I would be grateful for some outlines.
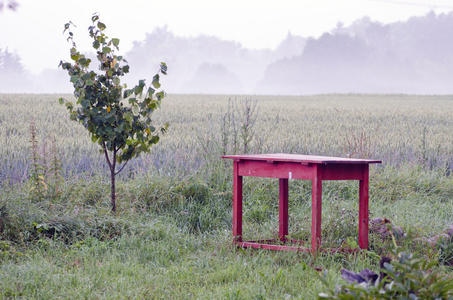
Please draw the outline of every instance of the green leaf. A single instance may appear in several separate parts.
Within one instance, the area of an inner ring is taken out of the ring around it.
[[[151,98],[155,91],[156,90],[150,87],[148,89],[148,97],[150,97]]]
[[[153,79],[152,83],[153,87],[157,89],[160,88],[161,84],[159,82],[159,76],[157,73],[153,78]]]
[[[95,83],[91,80],[87,80],[86,83],[87,86],[91,86]]]
[[[165,94],[162,90],[161,92],[157,93],[156,96],[158,100],[162,100],[164,98]]]
[[[86,80],[85,81],[92,78],[91,77],[92,74],[88,73],[86,73],[81,76],[82,80]]]
[[[161,67],[160,65],[161,71],[164,75],[167,75],[167,67],[166,63],[162,62],[161,63]]]
[[[99,41],[97,40],[96,39],[93,43],[93,48],[95,49],[99,49],[100,45]]]
[[[115,76],[114,78],[113,76],[113,82],[116,86],[120,85],[120,78]]]
[[[163,133],[165,133],[168,129],[169,125],[170,124],[166,123],[162,126],[161,131]]]
[[[75,83],[78,81],[79,77],[80,76],[74,75],[72,77],[71,75],[70,82]]]
[[[83,99],[82,101],[81,99],[81,104],[83,108],[88,108],[90,103],[89,102],[88,100]]]
[[[82,59],[79,59],[79,65],[81,65],[81,66],[86,68],[89,67],[90,62],[91,64],[91,59],[84,58],[80,58]]]
[[[71,57],[72,60],[77,61],[80,57],[77,52],[76,54],[72,54]]]
[[[120,40],[116,38],[112,38],[112,42],[115,47],[118,47]]]
[[[150,108],[153,110],[157,109],[159,105],[159,101],[157,100],[153,100],[153,102],[152,100],[148,106]]]
[[[102,49],[102,52],[105,54],[111,53],[111,51],[112,51],[110,47],[106,46],[105,45]]]
[[[94,13],[92,17],[92,22],[95,23],[98,19],[99,21],[99,17],[98,13]]]
[[[69,22],[70,23],[66,23],[64,26],[64,30],[63,33],[65,33],[68,29],[69,31],[69,28],[71,24],[71,22]]]
[[[124,116],[124,117],[127,122],[131,122],[132,120],[132,116],[130,112],[127,112]]]
[[[150,143],[155,144],[157,144],[159,141],[159,136],[152,136],[151,140],[150,138]]]
[[[102,31],[106,29],[106,25],[104,23],[100,22],[98,22],[97,25],[98,28]]]
[[[141,95],[143,91],[144,85],[145,85],[144,80],[140,80],[139,83],[139,85],[135,87],[134,91],[135,95]]]

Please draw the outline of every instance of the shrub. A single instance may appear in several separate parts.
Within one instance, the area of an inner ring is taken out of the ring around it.
[[[391,264],[385,263],[379,279],[373,284],[365,282],[358,284],[357,282],[347,285],[339,286],[324,293],[319,294],[318,299],[453,299],[453,278],[443,276],[431,268],[439,264],[437,260],[428,261],[419,255],[404,252],[396,250],[391,251],[396,258]],[[324,284],[328,285],[326,276],[320,278]]]

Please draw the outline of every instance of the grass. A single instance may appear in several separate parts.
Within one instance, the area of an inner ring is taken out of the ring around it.
[[[325,272],[330,287],[341,284],[340,271],[344,267],[356,271],[367,267],[376,270],[379,256],[387,253],[393,242],[374,240],[369,250],[360,253],[311,256],[307,254],[244,249],[237,249],[231,245],[232,167],[219,158],[223,152],[241,151],[241,138],[238,134],[238,149],[234,150],[232,136],[241,130],[241,104],[237,102],[235,123],[221,123],[224,116],[233,117],[227,96],[176,95],[167,97],[155,119],[156,123],[169,122],[171,127],[168,133],[150,154],[133,161],[119,178],[117,185],[118,214],[112,216],[109,205],[109,182],[103,159],[80,124],[69,121],[65,109],[57,104],[58,95],[0,95],[0,218],[0,298],[60,298],[113,299],[117,298],[232,299],[314,299],[326,288],[316,274]],[[396,241],[401,248],[421,253],[429,261],[441,256],[438,248],[414,242],[417,237],[436,235],[444,231],[453,221],[453,182],[451,170],[453,144],[452,97],[388,95],[321,95],[306,97],[258,97],[258,112],[248,152],[275,152],[379,158],[385,163],[370,170],[370,217],[385,217],[407,232],[407,237]],[[358,182],[324,182],[322,236],[323,245],[336,247],[357,242]],[[271,238],[278,234],[278,185],[276,180],[264,178],[244,178],[244,233],[246,239]],[[311,182],[291,180],[289,184],[290,232],[293,238],[310,240]],[[61,162],[61,173],[65,183],[57,190],[32,191],[33,182],[29,181],[32,154],[30,132],[31,118],[35,125],[39,156],[49,164],[56,158]],[[434,271],[451,277],[451,267],[439,264]],[[53,140],[58,151],[51,150]]]
[[[7,273],[9,277],[1,282],[3,296],[26,296],[32,298],[151,298],[160,299],[164,298],[187,299],[197,298],[204,299],[222,298],[233,299],[267,298],[282,295],[296,295],[302,290],[309,288],[314,292],[311,296],[322,290],[314,275],[315,271],[306,265],[313,259],[306,254],[282,253],[270,253],[266,251],[244,251],[238,252],[230,247],[227,241],[230,232],[218,233],[213,236],[205,235],[193,237],[175,228],[164,229],[165,235],[157,240],[135,235],[121,238],[113,242],[102,242],[98,240],[88,240],[81,245],[67,248],[49,239],[36,250],[24,255],[26,258],[16,262],[3,262],[2,273]],[[333,260],[325,256],[315,263],[320,266],[331,264]],[[51,258],[47,252],[53,253]]]

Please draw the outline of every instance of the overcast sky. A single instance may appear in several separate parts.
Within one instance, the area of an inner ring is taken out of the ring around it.
[[[69,45],[62,34],[64,24],[70,21],[77,25],[75,41],[85,51],[90,50],[87,29],[91,24],[91,15],[95,12],[99,12],[102,20],[107,26],[107,36],[121,39],[120,49],[123,53],[131,49],[133,42],[143,40],[146,33],[151,33],[156,27],[167,26],[170,31],[179,36],[215,35],[227,40],[234,40],[249,48],[274,48],[285,38],[289,31],[293,34],[308,37],[316,37],[331,30],[340,21],[346,26],[361,17],[368,16],[373,20],[385,23],[407,20],[410,16],[426,15],[431,9],[438,14],[453,10],[452,0],[288,0],[270,1],[266,0],[230,0],[226,1],[202,0],[81,0],[74,1],[58,0],[17,0],[20,5],[16,11],[0,11],[0,48],[14,52],[20,56],[27,69],[36,74],[47,68],[56,68],[61,59],[68,59]]]

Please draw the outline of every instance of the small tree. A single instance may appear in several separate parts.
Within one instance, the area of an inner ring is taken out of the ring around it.
[[[114,38],[110,39],[104,33],[106,25],[99,20],[99,15],[95,13],[92,17],[93,25],[88,28],[89,34],[93,41],[93,47],[96,51],[100,72],[89,70],[91,60],[79,52],[73,39],[73,33],[70,28],[72,23],[66,23],[64,32],[68,31],[68,41],[72,43],[70,51],[72,63],[61,61],[60,68],[67,70],[74,88],[74,96],[80,106],[76,108],[74,104],[62,98],[59,99],[60,104],[65,104],[70,113],[70,119],[81,123],[90,132],[92,141],[98,143],[101,148],[100,153],[104,154],[110,170],[111,186],[111,199],[112,211],[116,212],[115,176],[123,170],[129,160],[140,155],[141,152],[150,152],[150,147],[159,142],[159,133],[164,133],[167,128],[168,124],[155,128],[152,123],[151,116],[154,110],[158,108],[165,94],[163,90],[160,91],[159,74],[166,75],[167,67],[165,63],[161,63],[159,71],[153,76],[152,86],[145,90],[145,81],[141,79],[135,87],[128,90],[126,84],[121,84],[120,78],[129,72],[129,66],[124,58],[115,54],[115,50],[119,51],[119,39]]]

